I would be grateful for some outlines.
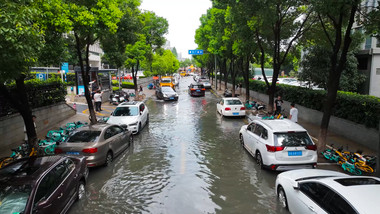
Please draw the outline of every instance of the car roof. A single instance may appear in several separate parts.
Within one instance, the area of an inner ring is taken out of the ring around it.
[[[191,83],[191,85],[196,85],[203,86],[203,84],[201,83]]]
[[[347,177],[332,177],[320,179],[319,181],[334,190],[342,196],[360,213],[376,213],[380,208],[380,199],[379,195],[380,189],[380,179],[378,178],[367,176],[349,176]],[[368,184],[364,183],[369,179],[374,180],[379,183]],[[342,185],[347,181],[351,180],[355,180],[355,183],[351,182],[347,182],[352,184],[346,185]]]
[[[226,100],[239,100],[240,102],[240,99],[235,97],[225,97],[221,99]]]
[[[0,183],[3,184],[9,183],[12,184],[33,184],[37,180],[51,167],[62,160],[66,158],[65,156],[44,156],[42,157],[35,157],[23,158],[15,161],[0,170]]]
[[[134,106],[138,106],[141,102],[134,101],[130,101],[128,102],[124,102],[120,103],[117,107],[121,107]]]
[[[255,122],[259,124],[261,124],[265,127],[272,130],[274,132],[287,132],[291,131],[298,132],[304,132],[307,130],[298,124],[291,121],[292,120],[284,119],[266,119],[264,120],[253,120],[253,122]]]

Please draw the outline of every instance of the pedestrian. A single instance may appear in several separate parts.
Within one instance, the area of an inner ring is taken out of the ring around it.
[[[139,91],[139,95],[142,95],[143,93],[143,89],[141,85],[140,84]]]
[[[275,107],[274,105],[275,109],[274,109],[275,111],[275,115],[277,115],[281,113],[283,101],[280,95],[279,95],[275,101]]]
[[[295,103],[291,103],[291,106],[289,119],[294,122],[297,123],[298,123],[298,110],[299,109],[295,108]]]
[[[99,89],[94,95],[95,107],[95,111],[102,111],[101,108],[101,104],[102,100],[101,95],[102,95]]]
[[[24,130],[25,136],[24,141],[25,139],[25,143],[28,143],[28,139],[26,127],[24,124]],[[37,117],[34,115],[32,115],[32,118],[35,129],[37,128],[36,125],[36,123],[35,122]]]

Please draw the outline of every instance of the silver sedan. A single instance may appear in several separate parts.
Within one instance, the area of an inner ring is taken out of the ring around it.
[[[57,154],[63,153],[73,155],[84,155],[87,159],[87,167],[93,167],[103,165],[108,166],[112,162],[114,158],[120,154],[127,148],[128,148],[133,141],[133,137],[131,132],[117,125],[103,124],[100,124],[78,128],[75,132],[71,134],[65,142],[61,143],[56,147],[55,152]]]

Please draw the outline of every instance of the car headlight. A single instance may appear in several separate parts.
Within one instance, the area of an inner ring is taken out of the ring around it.
[[[138,122],[133,123],[129,124],[129,126],[137,126]]]
[[[167,97],[167,94],[163,94],[164,97]]]

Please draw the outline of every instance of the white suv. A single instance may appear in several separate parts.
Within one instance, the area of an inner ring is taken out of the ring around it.
[[[249,125],[245,125],[241,127],[239,138],[241,143],[252,156],[256,158],[257,164],[262,168],[268,168],[272,170],[284,171],[287,170],[305,168],[315,168],[317,163],[317,148],[305,129],[299,125],[287,119],[261,120],[257,119],[252,121]]]
[[[134,134],[135,134],[139,133],[144,126],[149,123],[149,112],[147,106],[142,102],[124,102],[120,104],[119,104],[115,110],[111,115],[108,121],[106,122],[109,124],[116,124],[128,129],[130,131]]]

